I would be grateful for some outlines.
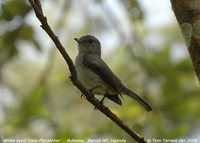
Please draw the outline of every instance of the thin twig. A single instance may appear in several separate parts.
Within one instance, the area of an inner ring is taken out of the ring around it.
[[[73,84],[85,95],[87,100],[97,108],[104,114],[114,122],[126,132],[133,138],[137,141],[141,143],[146,143],[146,142],[143,137],[142,137],[135,131],[130,128],[126,125],[113,113],[105,106],[99,103],[99,101],[95,98],[93,94],[86,89],[78,80],[76,70],[72,60],[60,42],[58,38],[54,33],[47,22],[47,18],[43,15],[42,8],[39,0],[29,0],[29,1],[33,8],[35,12],[37,18],[38,18],[42,25],[41,26],[47,33],[54,42],[57,48],[62,55],[66,62],[68,66],[71,73],[71,75],[70,77]],[[40,5],[37,5],[38,4]]]

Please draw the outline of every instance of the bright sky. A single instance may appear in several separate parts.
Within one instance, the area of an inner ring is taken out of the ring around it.
[[[139,0],[140,5],[142,9],[145,14],[144,21],[145,27],[148,29],[157,29],[157,30],[164,27],[167,27],[176,23],[176,20],[173,12],[171,8],[171,5],[169,0]],[[131,27],[133,27],[131,30],[135,30],[133,26],[130,26],[130,21],[129,20],[127,16],[127,13],[124,12],[124,7],[121,6],[119,0],[114,0],[110,1],[106,1],[105,3],[108,3],[109,7],[111,10],[110,11],[114,13],[114,16],[119,17],[118,25],[120,25],[120,29],[126,36],[130,36],[130,28]],[[108,35],[108,33],[101,36],[100,39],[103,43],[103,49],[105,44],[106,48],[106,49],[110,49],[114,48],[120,44],[120,45],[123,43],[119,43],[119,37],[117,37],[115,32],[110,31]],[[159,47],[162,47],[162,39],[159,39],[163,36],[158,35],[154,35],[157,33],[152,33],[149,38],[148,44]],[[155,37],[152,36],[157,36],[156,39],[157,39],[155,42]],[[111,38],[108,37],[113,37]]]
[[[170,0],[137,0],[139,1],[144,13],[145,13],[145,17],[144,22],[147,28],[152,29],[157,29],[171,25],[177,22],[171,8]],[[73,31],[72,33],[63,33],[59,35],[61,40],[64,39],[73,40],[73,36],[77,37],[82,35],[73,35],[73,32],[76,33],[82,30],[83,24],[87,19],[84,12],[89,12],[89,14],[95,14],[102,13],[101,9],[97,2],[96,4],[91,0],[84,0],[76,1],[74,0],[73,3],[75,3],[66,16],[69,16],[68,22],[66,24],[66,28],[64,32]],[[118,19],[117,24],[121,30],[126,36],[130,37],[130,30],[134,30],[134,27],[130,25],[127,15],[126,11],[122,5],[120,4],[120,0],[112,0],[108,1],[104,1],[104,6],[108,8]],[[120,45],[123,46],[120,41],[121,39],[116,31],[111,27],[108,31],[104,32],[90,33],[96,35],[97,35],[102,44],[102,54],[108,53],[107,50],[112,49]],[[62,5],[64,1],[59,1],[55,6],[55,1],[43,1],[43,8],[51,26],[56,23],[55,22],[58,16],[59,10]],[[38,33],[36,37],[41,41],[44,47],[52,47],[49,45],[53,42],[49,38],[47,39],[46,33],[43,32],[39,26],[40,24],[36,18],[33,12],[26,21],[31,24],[36,28],[37,33]],[[35,55],[33,55],[34,51],[24,51],[25,49],[23,48],[21,54],[26,53],[25,55],[28,55],[29,58],[32,57],[35,59],[38,59],[38,55],[34,58]],[[162,47],[162,41],[157,40],[157,41],[154,40],[155,36],[150,42],[148,41],[149,44],[157,44],[158,47]],[[91,6],[86,5],[89,1],[93,5]],[[100,15],[105,17],[105,13]],[[72,36],[68,38],[69,34]],[[42,54],[40,58],[44,57]],[[56,11],[52,11],[53,8]],[[76,46],[75,42],[73,46]],[[84,9],[88,9],[86,10],[83,12]],[[19,47],[24,47],[22,45]],[[30,48],[25,48],[30,50]],[[129,28],[132,27],[133,29]],[[110,21],[110,19],[107,20]]]
[[[153,28],[157,27],[161,27],[165,26],[170,25],[176,22],[176,20],[173,12],[171,7],[170,0],[139,0],[139,1],[141,4],[147,17],[146,17],[145,21],[148,27]]]

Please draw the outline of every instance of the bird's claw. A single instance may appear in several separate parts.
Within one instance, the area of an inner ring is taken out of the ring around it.
[[[81,94],[81,98],[85,97],[83,98],[85,98],[87,97],[83,94]]]
[[[99,87],[100,86],[96,86],[92,88],[87,91],[91,92],[95,89]],[[82,92],[81,97],[81,98],[83,97],[87,98],[86,97]]]
[[[100,102],[99,100],[99,104],[103,105],[103,103],[104,99],[103,98]]]

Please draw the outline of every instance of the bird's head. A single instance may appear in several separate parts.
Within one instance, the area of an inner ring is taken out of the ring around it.
[[[77,40],[78,46],[79,53],[92,54],[102,55],[101,54],[101,45],[99,41],[96,37],[89,35],[85,35],[87,36],[83,36],[79,38],[74,38],[76,42]]]

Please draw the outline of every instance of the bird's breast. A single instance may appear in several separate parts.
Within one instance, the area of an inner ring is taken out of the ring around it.
[[[103,94],[107,93],[115,93],[115,92],[112,88],[111,86],[106,83],[94,72],[83,64],[83,57],[81,56],[77,56],[75,62],[75,66],[77,71],[77,75],[80,82],[89,90],[95,88],[95,89],[91,91],[95,94],[105,95]]]

